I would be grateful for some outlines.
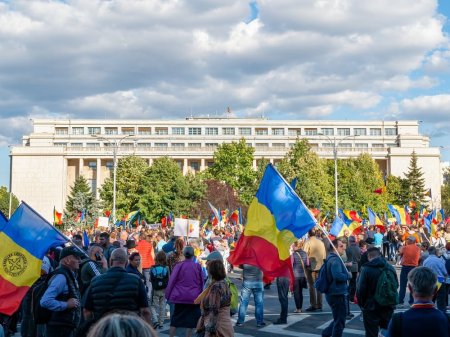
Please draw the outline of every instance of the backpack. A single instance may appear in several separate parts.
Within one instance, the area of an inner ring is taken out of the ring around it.
[[[239,301],[239,295],[238,290],[235,284],[227,277],[226,276],[225,281],[226,283],[229,287],[231,294],[230,313],[231,317],[232,316],[237,313],[238,309]]]
[[[329,259],[325,260],[319,271],[317,278],[314,284],[314,286],[320,293],[327,294],[329,290],[330,284],[328,276],[328,260]]]
[[[61,274],[65,276],[68,283],[67,276],[65,273],[59,273],[53,272],[48,274],[44,279],[42,278],[38,284],[33,287],[31,294],[31,313],[35,324],[46,324],[50,319],[53,312],[41,306],[40,303],[41,300],[48,287],[50,279],[56,274]]]
[[[168,267],[162,266],[153,266],[150,271],[150,280],[152,285],[152,289],[155,290],[161,290],[166,288],[168,284],[169,278],[169,276]]]
[[[395,271],[388,267],[384,267],[381,269],[381,273],[378,279],[374,295],[374,299],[379,305],[384,306],[394,306],[398,304],[398,294],[397,290],[398,286],[398,282],[395,273]]]

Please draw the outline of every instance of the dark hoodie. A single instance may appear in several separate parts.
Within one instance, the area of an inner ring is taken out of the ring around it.
[[[374,297],[378,280],[381,274],[381,270],[385,267],[389,268],[395,271],[391,265],[381,256],[380,256],[366,263],[362,269],[358,280],[356,293],[358,301],[359,306],[365,310],[379,310],[383,308],[374,300]]]

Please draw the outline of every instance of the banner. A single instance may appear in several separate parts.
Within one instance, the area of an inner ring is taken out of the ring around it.
[[[200,226],[199,220],[187,219],[179,218],[175,218],[174,229],[174,235],[176,236],[189,237],[199,237],[199,224]]]
[[[101,227],[107,227],[109,226],[108,223],[109,218],[107,217],[99,217],[98,220],[98,226]]]

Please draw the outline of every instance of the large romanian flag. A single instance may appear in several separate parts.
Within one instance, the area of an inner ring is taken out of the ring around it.
[[[397,224],[402,224],[406,225],[407,224],[406,219],[405,209],[402,207],[395,205],[388,204],[388,207],[390,211],[392,214],[396,219]]]
[[[0,312],[9,315],[13,314],[19,307],[23,297],[31,286],[41,276],[41,270],[42,260],[48,249],[55,246],[61,245],[67,242],[66,238],[26,204],[22,203],[16,210],[7,223],[3,222],[0,226],[0,259],[1,263],[0,268]]]
[[[273,277],[282,276],[291,276],[292,269],[289,249],[291,244],[306,234],[317,222],[302,201],[291,187],[270,163],[266,168],[258,190],[248,210],[247,223],[234,251],[228,259],[233,265],[246,264],[257,266],[263,271],[265,276]]]

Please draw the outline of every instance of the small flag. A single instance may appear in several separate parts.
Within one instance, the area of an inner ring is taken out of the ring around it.
[[[380,194],[382,194],[386,192],[386,187],[384,186],[379,188],[378,188],[373,191],[373,193]]]
[[[88,235],[85,229],[83,232],[83,245],[85,248],[89,248],[90,243]]]
[[[432,198],[432,192],[430,187],[425,193],[424,196],[428,196],[426,197]]]
[[[62,225],[62,213],[57,212],[55,206],[54,209],[54,224],[57,225]]]

